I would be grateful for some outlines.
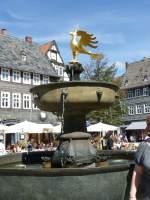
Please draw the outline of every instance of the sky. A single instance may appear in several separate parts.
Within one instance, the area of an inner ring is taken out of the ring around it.
[[[62,56],[66,64],[72,60],[72,54],[69,45],[70,39],[69,32],[77,28],[88,32],[94,34],[99,42],[99,47],[93,52],[100,52],[104,54],[109,63],[116,63],[118,71],[116,72],[120,75],[125,71],[124,63],[126,62],[130,63],[141,59],[144,57],[150,57],[150,1],[148,0],[89,0],[27,0],[0,0],[0,28],[7,28],[9,34],[18,38],[23,39],[26,35],[32,36],[34,42],[41,44],[54,40],[56,41],[60,50]],[[78,60],[85,65],[90,62],[90,58],[86,55],[80,55]]]

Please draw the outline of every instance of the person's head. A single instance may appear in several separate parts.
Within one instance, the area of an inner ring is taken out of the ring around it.
[[[112,131],[108,131],[105,136],[106,139],[112,137]]]

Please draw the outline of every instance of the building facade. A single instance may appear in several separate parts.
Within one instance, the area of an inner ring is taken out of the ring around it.
[[[40,123],[54,123],[57,119],[57,117],[51,113],[40,111],[34,104],[32,96],[29,90],[33,87],[41,84],[45,84],[61,80],[64,78],[64,63],[59,51],[58,47],[55,41],[50,42],[46,51],[42,51],[46,45],[38,45],[32,41],[32,37],[28,36],[23,40],[13,37],[8,34],[6,29],[1,29],[0,32],[0,114],[0,122],[7,124],[14,124],[22,121],[27,120]]]
[[[124,124],[128,125],[132,122],[134,122],[145,121],[146,117],[150,112],[150,58],[145,58],[141,60],[136,62],[130,63],[126,63],[126,71],[123,80],[123,88],[126,92],[126,96],[123,102],[127,109],[127,112],[123,117]]]

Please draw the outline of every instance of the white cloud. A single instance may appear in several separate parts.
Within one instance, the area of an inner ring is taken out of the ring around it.
[[[9,16],[11,18],[17,21],[30,21],[31,20],[32,22],[33,18],[34,17],[30,18],[22,15],[23,14],[16,13],[11,10],[6,10],[6,12]]]
[[[23,20],[24,20],[24,18],[18,14],[17,14],[12,11],[8,10],[6,11],[8,15],[12,18],[16,20],[20,20],[18,21]]]

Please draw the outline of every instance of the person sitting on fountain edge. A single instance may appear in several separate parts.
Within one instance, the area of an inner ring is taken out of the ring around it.
[[[139,145],[135,155],[135,166],[132,177],[131,184],[129,200],[150,200],[150,115],[148,115],[146,120],[147,126],[145,130],[145,132],[148,137],[145,137],[145,139],[142,143],[141,141],[140,145]]]

